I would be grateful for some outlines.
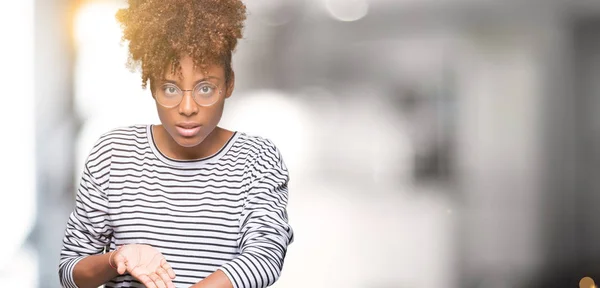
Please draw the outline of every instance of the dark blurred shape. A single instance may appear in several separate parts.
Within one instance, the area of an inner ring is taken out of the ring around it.
[[[561,120],[548,135],[551,142],[549,159],[553,159],[552,166],[548,167],[547,198],[545,202],[546,232],[544,246],[545,268],[539,272],[529,287],[576,287],[582,277],[588,276],[594,279],[600,279],[600,219],[597,214],[600,204],[600,178],[597,174],[600,170],[600,81],[600,16],[573,17],[568,28],[572,36],[570,43],[572,66],[563,67],[568,78],[570,92],[561,99],[548,102],[554,106],[552,118]]]

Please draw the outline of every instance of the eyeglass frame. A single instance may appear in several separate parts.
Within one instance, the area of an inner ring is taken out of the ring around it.
[[[209,107],[217,103],[219,98],[223,95],[223,89],[217,84],[211,82],[205,79],[197,84],[190,90],[181,89],[177,84],[168,82],[154,87],[156,87],[152,93],[153,97],[158,104],[166,108],[174,108],[180,105],[183,100],[185,96],[185,92],[189,92],[191,93],[199,87],[197,86],[208,83],[215,86],[218,90],[218,96],[213,103],[207,105],[198,103],[196,99],[192,93],[192,98],[197,105],[204,107]],[[171,106],[167,106],[161,103],[157,98],[158,89],[168,84],[174,86],[177,90],[181,91],[181,97],[179,101],[176,105]]]

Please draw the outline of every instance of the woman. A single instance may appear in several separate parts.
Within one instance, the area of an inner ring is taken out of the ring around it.
[[[231,56],[241,34],[246,11],[244,4],[238,0],[129,0],[129,8],[120,10],[117,15],[124,32],[123,40],[128,41],[131,67],[141,67],[143,88],[149,82],[162,125],[141,125],[116,129],[101,136],[94,146],[86,162],[76,199],[76,206],[67,223],[59,269],[61,284],[65,287],[144,287],[265,287],[274,283],[280,275],[288,245],[292,242],[293,234],[286,214],[288,172],[279,152],[270,140],[218,127],[225,101],[233,92],[235,79],[231,66]]]

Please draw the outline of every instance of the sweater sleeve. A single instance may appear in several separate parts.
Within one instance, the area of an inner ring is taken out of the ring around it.
[[[288,201],[288,171],[277,148],[269,142],[270,146],[259,158],[256,164],[258,175],[250,187],[240,221],[240,255],[232,261],[227,263],[220,268],[227,276],[235,288],[245,287],[249,288],[266,287],[271,285],[279,278],[283,265],[288,245],[293,242],[293,231],[288,222],[286,206]]]
[[[108,222],[108,200],[103,188],[107,182],[108,176],[106,172],[102,177],[102,173],[109,170],[105,160],[107,159],[106,146],[98,142],[87,160],[79,185],[76,197],[74,210],[70,215],[67,223],[60,256],[59,269],[59,277],[61,285],[68,288],[77,287],[73,278],[73,271],[75,266],[79,261],[87,256],[102,253],[105,246],[109,243],[112,231]],[[100,175],[98,178],[93,175]],[[105,180],[104,184],[101,180]]]

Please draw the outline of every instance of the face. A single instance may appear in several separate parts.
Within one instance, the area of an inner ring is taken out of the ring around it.
[[[215,129],[221,118],[225,100],[230,96],[233,89],[233,76],[226,84],[224,69],[218,65],[214,65],[204,68],[194,68],[192,57],[186,56],[180,59],[181,71],[181,78],[176,74],[171,73],[171,69],[166,69],[163,79],[159,79],[152,85],[154,89],[153,94],[155,98],[159,117],[164,128],[175,142],[183,147],[190,148],[198,145],[203,142],[210,133]],[[170,95],[176,95],[177,88],[183,92],[183,97],[178,105],[159,105],[159,100]],[[217,93],[214,104],[206,106],[201,97],[212,92]],[[194,97],[203,105],[199,105]]]

